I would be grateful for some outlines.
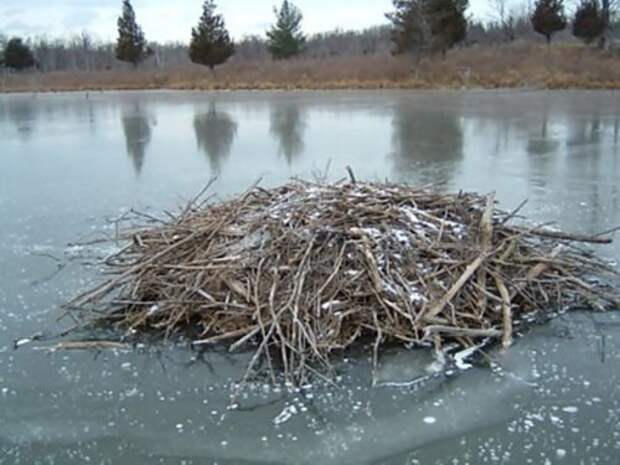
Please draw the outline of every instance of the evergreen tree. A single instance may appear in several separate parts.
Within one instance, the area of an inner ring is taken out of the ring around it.
[[[35,66],[36,62],[29,46],[23,42],[22,38],[12,38],[7,43],[3,55],[3,62],[4,66],[18,70],[23,70]]]
[[[303,16],[300,10],[292,3],[287,0],[284,0],[280,9],[274,8],[277,21],[267,33],[267,47],[269,51],[274,59],[287,59],[297,55],[302,52],[306,39],[301,29],[301,24]]]
[[[216,5],[213,0],[205,0],[203,7],[203,11],[198,26],[192,29],[192,37],[189,52],[189,56],[192,62],[206,66],[213,70],[215,66],[225,63],[235,52],[235,47],[226,28],[224,20],[222,16],[215,13]]]
[[[573,35],[588,44],[601,37],[605,32],[607,25],[602,9],[597,0],[582,0],[575,13],[573,21]]]
[[[531,22],[534,30],[545,37],[548,44],[551,43],[551,39],[553,34],[565,29],[567,24],[566,18],[564,12],[563,0],[537,0],[536,2],[534,11],[531,17]]]
[[[393,0],[394,11],[385,15],[392,22],[392,41],[395,46],[394,54],[402,54],[411,51],[420,51],[428,46],[431,40],[431,35],[430,26],[426,18],[423,0],[414,1],[412,0]]]
[[[433,51],[441,51],[444,55],[447,50],[465,39],[467,31],[467,20],[465,13],[469,5],[468,0],[429,0],[429,15],[431,19],[431,33],[433,37]]]
[[[467,20],[464,13],[468,7],[468,0],[393,0],[394,11],[386,15],[392,23],[392,39],[396,47],[395,52],[398,53],[427,51],[431,53],[440,52],[444,53],[465,38],[467,30]]]
[[[123,11],[117,22],[118,26],[118,37],[115,51],[117,60],[132,63],[135,67],[153,53],[147,46],[143,31],[137,23],[135,13],[130,0],[123,0]]]

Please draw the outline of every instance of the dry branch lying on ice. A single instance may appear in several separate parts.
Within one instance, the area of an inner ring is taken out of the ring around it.
[[[113,259],[114,277],[68,304],[93,321],[140,332],[155,330],[166,336],[181,332],[191,337],[195,346],[224,343],[232,350],[250,346],[256,349],[247,376],[264,369],[273,374],[277,368],[295,382],[330,368],[332,353],[343,350],[364,339],[373,341],[375,363],[383,342],[438,346],[451,341],[469,348],[484,338],[494,338],[509,347],[513,336],[513,323],[532,311],[549,312],[579,305],[599,309],[618,304],[617,293],[597,280],[615,272],[603,261],[571,245],[571,241],[611,242],[600,237],[586,238],[537,229],[524,229],[507,224],[515,215],[496,210],[493,196],[466,194],[451,195],[397,185],[352,182],[324,185],[295,181],[271,191],[256,187],[238,198],[210,206],[191,204],[175,219],[166,224],[132,233],[132,243]]]

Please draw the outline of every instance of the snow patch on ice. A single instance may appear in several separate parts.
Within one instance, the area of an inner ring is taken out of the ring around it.
[[[275,425],[279,425],[282,424],[286,422],[291,418],[298,413],[297,409],[295,405],[291,405],[289,406],[284,408],[282,411],[273,421]]]

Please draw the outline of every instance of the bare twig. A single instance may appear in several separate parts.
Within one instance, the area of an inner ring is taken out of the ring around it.
[[[254,351],[243,380],[265,371],[274,381],[279,373],[293,382],[302,382],[309,376],[323,377],[333,372],[333,356],[363,340],[370,340],[374,371],[378,368],[382,345],[388,342],[421,345],[473,347],[490,337],[508,348],[514,336],[512,323],[527,313],[578,304],[596,306],[618,302],[617,294],[598,280],[614,273],[605,261],[569,244],[576,242],[608,243],[608,239],[550,232],[537,226],[527,230],[505,225],[522,207],[508,214],[496,209],[495,197],[468,193],[449,194],[394,184],[358,182],[349,167],[350,180],[331,184],[295,181],[271,190],[256,185],[235,199],[209,205],[199,202],[202,192],[168,222],[154,224],[151,215],[145,217],[150,227],[120,232],[119,237],[134,239],[104,263],[113,277],[66,305],[72,318],[138,332],[154,331],[166,337],[184,333],[197,346],[222,344],[232,351],[248,347]],[[106,344],[69,344],[58,348],[106,348]]]

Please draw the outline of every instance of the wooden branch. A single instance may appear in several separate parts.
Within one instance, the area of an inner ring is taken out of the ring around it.
[[[613,243],[613,239],[604,237],[590,236],[578,234],[571,234],[567,233],[548,230],[536,229],[525,230],[527,229],[511,226],[505,228],[519,234],[529,234],[552,239],[586,243],[601,244],[609,244]]]
[[[454,327],[448,326],[432,325],[426,327],[424,330],[426,334],[434,334],[439,333],[450,334],[451,336],[488,337],[499,337],[503,334],[500,330],[494,329],[478,329]]]
[[[511,301],[509,292],[503,281],[497,276],[495,276],[495,282],[501,297],[502,297],[502,345],[504,349],[508,349],[513,344],[512,334],[513,330],[512,317]]]
[[[467,267],[465,271],[452,287],[443,297],[424,317],[425,321],[433,318],[443,311],[445,307],[456,295],[482,264],[486,258],[486,254],[481,254]]]

